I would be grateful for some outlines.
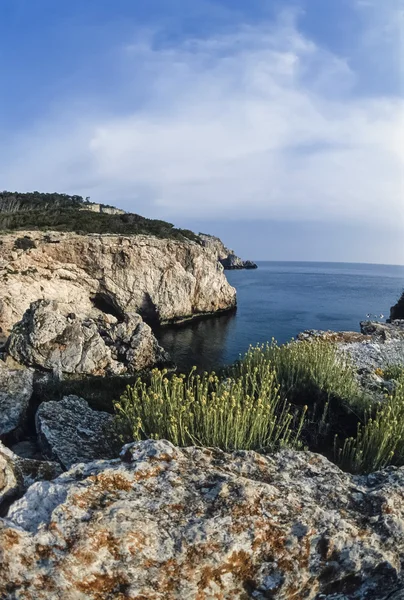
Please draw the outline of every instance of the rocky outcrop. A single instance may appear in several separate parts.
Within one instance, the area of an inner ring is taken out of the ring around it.
[[[298,341],[306,341],[321,339],[334,343],[343,356],[347,357],[354,366],[358,374],[358,378],[363,388],[373,396],[376,400],[383,400],[385,392],[391,392],[395,386],[390,373],[392,367],[404,367],[404,321],[397,320],[390,323],[384,323],[365,321],[360,323],[361,332],[342,331],[338,332],[333,331],[307,330],[297,335]]]
[[[109,440],[108,428],[112,425],[113,416],[104,412],[92,410],[86,401],[76,396],[66,396],[60,401],[53,401],[45,402],[40,405],[36,414],[35,420],[39,443],[45,457],[58,461],[64,468],[70,468],[74,463],[87,462],[100,458],[111,458],[113,454]]]
[[[218,260],[226,270],[237,269],[254,269],[258,266],[250,260],[244,261],[235,255],[234,251],[227,248],[220,239],[220,238],[206,234],[200,233],[199,236],[204,246],[212,250],[216,253]]]
[[[37,481],[52,480],[63,472],[59,464],[48,461],[33,460],[20,457],[14,453],[0,442],[0,513],[4,511],[4,506],[8,504],[18,496],[23,494],[27,490],[29,486]]]
[[[165,441],[146,441],[124,447],[121,460],[77,465],[52,482],[35,483],[9,510],[6,518],[0,521],[0,596],[6,600],[44,600],[58,597],[84,600],[131,599],[153,600],[264,599],[397,599],[403,587],[404,524],[404,469],[391,468],[365,477],[347,475],[318,454],[283,450],[270,458],[251,452],[239,452],[229,455],[213,449],[191,448],[180,450]]]
[[[404,290],[403,292],[395,305],[391,307],[390,312],[390,319],[391,321],[399,319],[404,319]]]
[[[15,360],[22,364],[59,373],[94,375],[121,374],[132,373],[157,364],[163,364],[168,361],[168,355],[159,345],[150,328],[138,314],[126,314],[121,323],[113,316],[100,313],[97,319],[86,318],[82,319],[72,312],[67,312],[73,308],[65,302],[61,305],[54,301],[41,300],[31,304],[20,322],[14,326],[7,343],[6,350]]]
[[[0,437],[13,433],[24,424],[30,400],[33,393],[33,371],[28,369],[11,369],[6,366],[4,362],[0,360]]]
[[[145,318],[163,323],[174,322],[231,309],[236,305],[236,292],[228,283],[214,251],[191,241],[180,241],[143,236],[129,236],[65,233],[19,232],[0,236],[0,326],[4,336],[8,335],[13,325],[21,319],[31,303],[39,299],[56,300],[60,306],[66,305],[66,311],[70,311],[73,303],[76,316],[83,319],[98,317],[100,311],[122,319],[125,314],[137,312]],[[25,236],[31,240],[30,247],[20,248],[16,242]]]

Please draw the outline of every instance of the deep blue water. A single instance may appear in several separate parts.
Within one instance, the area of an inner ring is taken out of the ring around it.
[[[186,370],[194,364],[203,369],[214,369],[234,361],[252,345],[268,341],[273,337],[281,343],[289,340],[305,329],[359,330],[359,322],[366,319],[366,314],[384,315],[384,320],[388,317],[390,306],[395,303],[404,286],[404,266],[378,265],[344,263],[258,262],[258,270],[225,271],[228,280],[237,290],[238,308],[236,314],[213,317],[179,327],[169,327],[158,332],[159,341],[170,353],[180,370]]]

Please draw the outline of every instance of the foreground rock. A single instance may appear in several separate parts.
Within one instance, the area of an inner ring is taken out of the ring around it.
[[[32,302],[40,298],[59,301],[60,306],[74,304],[74,311],[78,318],[97,318],[100,310],[122,318],[125,313],[139,312],[143,317],[167,323],[231,309],[236,305],[236,291],[228,283],[214,251],[194,242],[178,241],[144,236],[92,235],[81,235],[70,233],[17,232],[1,235],[0,254],[0,328],[6,338],[15,323],[20,321]],[[22,237],[26,242],[24,248],[19,247],[18,241]]]
[[[11,502],[14,498],[24,493],[30,485],[37,481],[48,480],[52,480],[63,472],[59,464],[48,461],[33,460],[19,457],[0,442],[0,513],[4,511],[4,506]]]
[[[366,477],[356,477],[345,474],[323,457],[307,452],[283,451],[271,458],[244,452],[228,455],[216,450],[193,448],[178,450],[165,441],[149,441],[127,446],[119,460],[78,465],[54,481],[33,484],[21,500],[12,505],[6,519],[0,521],[0,596],[5,600],[40,600],[58,598],[86,599],[179,600],[304,599],[397,599],[404,583],[402,569],[404,550],[404,469],[391,468]]]
[[[91,409],[86,401],[76,396],[66,396],[60,401],[43,402],[39,407],[35,419],[39,443],[43,453],[47,457],[60,463],[66,468],[70,468],[74,463],[89,462],[99,458],[112,458],[113,452],[109,443],[108,428],[112,424],[113,415],[100,411],[95,411]]]
[[[236,256],[233,250],[228,249],[218,237],[200,233],[199,236],[204,246],[212,250],[216,253],[218,261],[221,263],[224,268],[229,270],[234,269],[254,269],[258,266],[253,262],[249,260],[245,261]]]
[[[0,437],[14,432],[24,424],[29,404],[30,399],[33,393],[33,372],[28,369],[10,369],[0,359]]]
[[[22,321],[14,326],[5,349],[15,360],[22,364],[51,371],[70,374],[101,375],[109,374],[116,375],[131,373],[158,364],[165,364],[168,360],[168,355],[159,345],[150,328],[138,314],[126,315],[121,323],[113,316],[100,316],[96,319],[81,319],[74,313],[68,311],[71,306],[60,305],[54,301],[41,300],[31,304],[29,310],[24,315]]]

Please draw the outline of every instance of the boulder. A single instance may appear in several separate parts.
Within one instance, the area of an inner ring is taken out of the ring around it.
[[[28,459],[18,456],[0,442],[0,512],[3,512],[3,507],[9,503],[16,497],[23,494],[33,482],[44,480],[50,480],[55,478],[63,472],[60,465],[54,462]]]
[[[44,455],[50,459],[59,461],[64,468],[70,468],[74,463],[87,462],[100,458],[109,458],[113,456],[113,452],[109,442],[107,429],[112,423],[113,416],[104,412],[92,410],[84,399],[71,395],[65,397],[60,401],[51,401],[42,403],[37,410],[35,421],[39,443]]]
[[[14,359],[22,364],[59,373],[94,375],[118,375],[135,372],[141,369],[168,362],[168,355],[159,345],[150,328],[138,314],[125,315],[120,323],[114,316],[81,319],[73,312],[69,312],[69,307],[63,306],[63,310],[56,301],[40,300],[33,303],[24,315],[22,321],[14,326],[7,343],[6,350]]]
[[[400,598],[399,591],[403,591],[404,519],[404,469],[390,468],[368,476],[352,476],[344,473],[322,456],[311,453],[286,450],[267,457],[251,452],[224,453],[217,450],[198,448],[177,449],[167,442],[150,440],[125,446],[120,459],[78,465],[52,482],[35,483],[10,509],[6,519],[0,520],[0,596],[6,600],[39,600],[52,598],[166,600],[205,600],[286,599],[331,600]]]
[[[4,362],[0,360],[0,437],[13,433],[24,424],[31,397],[33,393],[33,371],[29,369],[11,369],[6,366]]]

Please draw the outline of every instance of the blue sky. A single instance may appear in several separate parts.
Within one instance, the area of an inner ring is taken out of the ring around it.
[[[150,217],[165,218],[178,225],[219,235],[238,252],[252,259],[361,261],[404,264],[404,177],[403,26],[404,5],[402,0],[325,0],[267,1],[259,0],[0,0],[0,61],[2,84],[0,103],[0,188],[16,190],[64,191],[90,196],[93,201],[107,202]]]

